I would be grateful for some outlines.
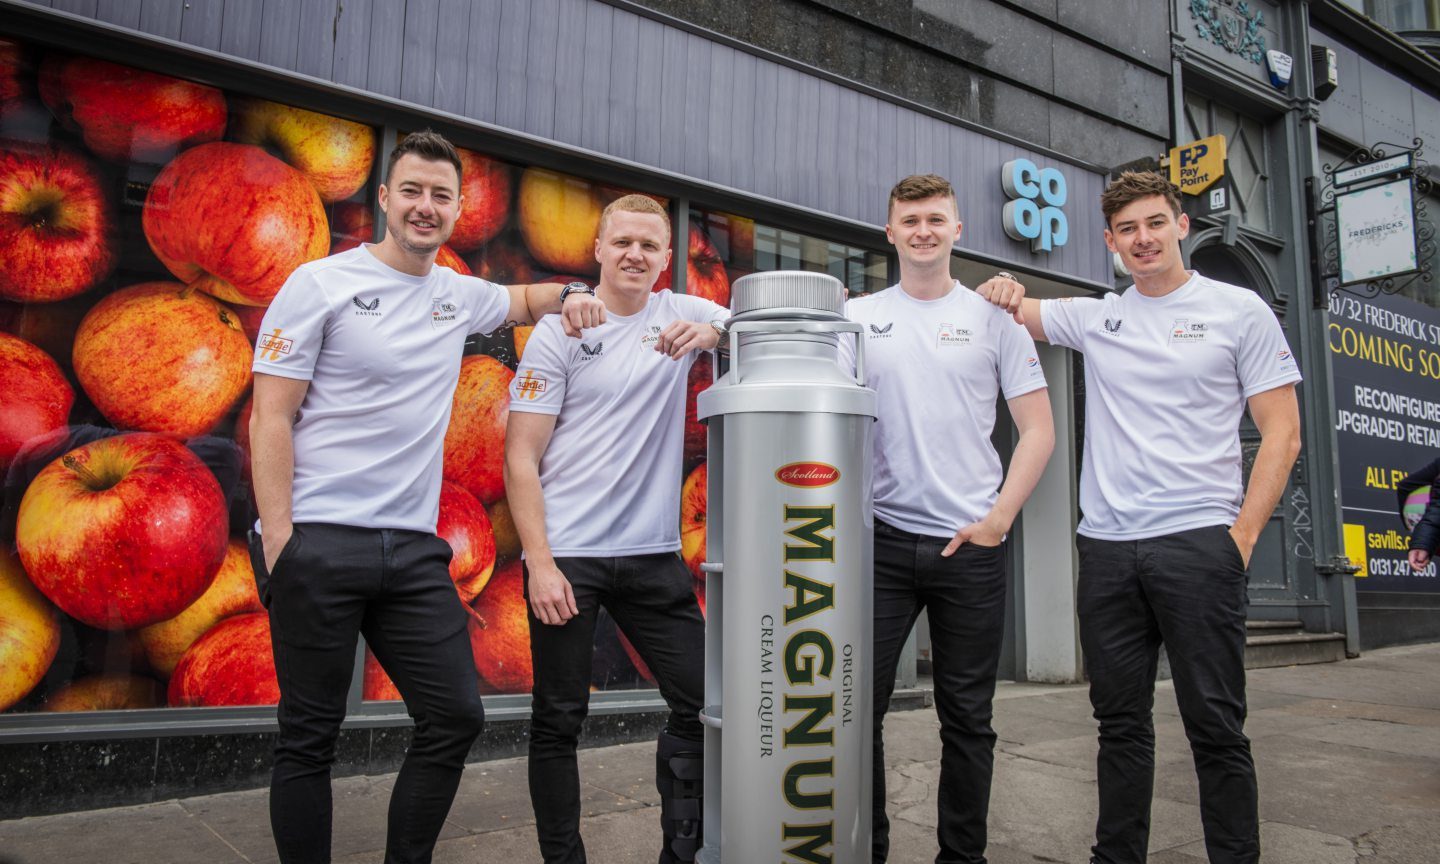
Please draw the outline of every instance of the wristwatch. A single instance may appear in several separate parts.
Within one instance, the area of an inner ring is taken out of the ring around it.
[[[716,319],[709,321],[710,325],[715,331],[719,337],[720,341],[723,342],[729,333],[727,320]]]
[[[564,286],[561,290],[559,296],[559,300],[562,306],[567,297],[575,293],[585,293],[595,297],[596,292],[595,288],[583,282],[577,281],[572,281]]]

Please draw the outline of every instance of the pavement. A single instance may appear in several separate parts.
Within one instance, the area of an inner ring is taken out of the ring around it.
[[[1274,864],[1440,864],[1440,644],[1378,650],[1341,663],[1250,671],[1248,730],[1259,771],[1263,861]],[[990,819],[990,864],[1086,864],[1095,814],[1095,734],[1084,687],[1003,683],[998,690],[994,725],[999,736]],[[143,805],[0,822],[0,864],[223,864],[275,862],[264,791],[243,791]],[[590,860],[599,864],[651,864],[658,851],[658,802],[653,786],[653,743],[582,750],[584,833]],[[469,765],[434,857],[435,864],[517,864],[539,861],[522,758]],[[935,793],[939,767],[938,725],[932,708],[893,713],[886,723],[893,863],[934,860]],[[1162,681],[1156,697],[1157,767],[1150,864],[1193,864],[1205,860],[1194,776],[1171,686]],[[383,857],[386,806],[394,775],[344,778],[335,782],[335,864],[379,864]]]

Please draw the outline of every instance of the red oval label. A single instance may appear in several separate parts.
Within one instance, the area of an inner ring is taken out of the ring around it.
[[[775,471],[775,478],[784,484],[796,487],[814,488],[827,486],[837,482],[840,477],[840,471],[833,466],[824,463],[812,462],[797,462],[784,465]]]

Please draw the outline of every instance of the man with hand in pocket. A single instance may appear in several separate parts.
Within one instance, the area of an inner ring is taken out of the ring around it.
[[[864,326],[868,381],[878,397],[874,444],[874,642],[872,862],[883,864],[889,855],[882,725],[894,687],[899,654],[922,609],[928,613],[942,752],[937,821],[938,864],[984,864],[987,841],[986,823],[993,767],[992,705],[1003,635],[1008,561],[1005,536],[1039,479],[1054,445],[1053,424],[1046,385],[1032,340],[1023,327],[950,276],[950,253],[962,230],[952,185],[938,175],[915,175],[900,181],[890,193],[886,230],[900,263],[901,282],[891,288],[847,302],[846,316]],[[991,440],[1000,397],[1004,397],[1020,436],[1006,475]],[[841,339],[841,362],[854,369],[854,340]]]
[[[1101,195],[1106,242],[1134,278],[1133,287],[1098,298],[1035,301],[1013,278],[993,278],[978,290],[1023,323],[1034,338],[1084,352],[1086,381],[1084,459],[1080,490],[1078,618],[1093,711],[1099,724],[1098,815],[1092,861],[1098,864],[1135,864],[1146,861],[1154,770],[1153,696],[1160,645],[1166,645],[1177,701],[1194,757],[1207,855],[1212,864],[1251,864],[1259,859],[1258,795],[1254,764],[1243,728],[1246,714],[1244,658],[1248,563],[1257,539],[1275,509],[1299,450],[1298,369],[1275,314],[1255,292],[1186,270],[1180,247],[1190,223],[1181,210],[1178,188],[1156,172],[1124,172]],[[1262,438],[1247,483],[1243,484],[1239,421],[1247,408]]]

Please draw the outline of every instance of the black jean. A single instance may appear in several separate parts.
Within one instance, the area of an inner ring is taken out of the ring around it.
[[[599,608],[604,607],[649,667],[670,710],[665,732],[700,745],[704,731],[698,717],[704,694],[704,623],[693,589],[693,577],[675,552],[610,558],[558,558],[556,564],[571,584],[579,613],[562,625],[544,625],[531,612],[529,622],[534,677],[528,770],[530,791],[542,857],[547,864],[582,864],[587,860],[580,834],[580,790],[576,750],[588,705],[595,626]]]
[[[413,737],[393,789],[389,806],[386,864],[427,864],[460,780],[466,756],[483,726],[483,709],[467,628],[467,616],[448,573],[451,547],[439,537],[421,532],[306,523],[298,524],[270,573],[266,573],[260,537],[252,535],[250,549],[261,597],[269,612],[276,669],[281,692],[270,801],[272,827],[281,864],[327,864],[331,859],[332,809],[330,771],[355,664],[357,635],[361,633],[397,687],[415,724]]]
[[[1007,570],[1005,548],[964,544],[948,559],[939,555],[950,539],[916,535],[876,520],[874,543],[874,716],[872,824],[872,862],[886,862],[889,848],[882,723],[894,688],[899,654],[922,609],[928,610],[936,707],[941,725],[942,754],[938,798],[937,838],[940,848],[936,864],[983,864],[995,739],[992,705],[1003,633]]]
[[[1140,864],[1146,860],[1154,773],[1153,695],[1160,645],[1166,647],[1179,709],[1198,775],[1202,824],[1210,862],[1218,864],[1259,860],[1258,801],[1255,769],[1243,727],[1246,714],[1244,663],[1247,577],[1241,556],[1225,526],[1212,526],[1139,541],[1108,541],[1079,537],[1078,615],[1092,706],[1099,725],[1098,783],[1099,808],[1093,857],[1099,864]]]

